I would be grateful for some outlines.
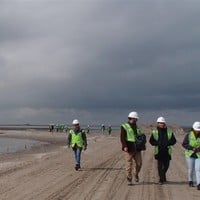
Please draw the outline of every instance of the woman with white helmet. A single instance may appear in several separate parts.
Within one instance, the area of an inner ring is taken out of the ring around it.
[[[200,190],[200,121],[199,123],[198,121],[193,123],[192,129],[185,137],[183,141],[182,146],[186,149],[185,151],[185,155],[188,168],[188,176],[189,186],[192,187],[194,186],[193,174],[195,171],[196,177],[197,189]]]
[[[166,182],[166,174],[170,164],[171,156],[171,150],[173,149],[170,147],[176,143],[176,139],[172,131],[167,127],[165,118],[163,117],[159,117],[157,120],[157,129],[153,130],[149,141],[152,146],[153,144],[154,148],[154,156],[157,161],[158,172],[159,178],[159,184],[162,184]]]

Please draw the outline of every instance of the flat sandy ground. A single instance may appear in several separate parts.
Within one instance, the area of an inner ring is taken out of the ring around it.
[[[158,182],[156,163],[153,157],[153,148],[147,143],[147,149],[143,154],[143,166],[140,175],[140,182],[128,187],[124,167],[124,155],[121,149],[121,145],[119,139],[119,133],[112,134],[111,136],[94,133],[88,134],[88,149],[82,153],[82,167],[81,171],[74,171],[74,159],[72,150],[66,147],[66,133],[50,133],[47,131],[36,131],[32,130],[22,131],[6,131],[2,130],[0,136],[1,137],[33,138],[38,140],[51,142],[51,145],[45,145],[39,148],[35,148],[21,152],[12,154],[0,154],[0,200],[78,200],[110,200],[114,199],[119,200],[155,200],[184,200],[200,200],[200,192],[195,188],[189,188],[187,181],[187,169],[181,144],[184,134],[180,132],[176,134],[178,141],[174,148],[172,161],[167,176],[168,182],[164,185],[159,185]],[[146,136],[149,138],[149,134]]]

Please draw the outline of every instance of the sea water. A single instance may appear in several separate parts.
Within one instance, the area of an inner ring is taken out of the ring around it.
[[[0,153],[11,153],[23,150],[29,149],[34,146],[39,145],[40,142],[34,140],[24,139],[7,138],[0,138]]]

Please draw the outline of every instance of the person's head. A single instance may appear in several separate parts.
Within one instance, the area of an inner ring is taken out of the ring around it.
[[[72,123],[74,130],[78,130],[80,128],[79,123],[80,122],[76,119],[75,118],[72,122]]]
[[[157,127],[160,128],[166,128],[166,122],[165,118],[161,116],[162,117],[158,117],[157,120]]]
[[[195,121],[197,122],[194,122],[192,127],[194,131],[197,135],[200,135],[200,122],[199,121]]]
[[[138,113],[134,111],[132,112],[130,112],[128,116],[128,120],[130,124],[135,124],[139,118]]]

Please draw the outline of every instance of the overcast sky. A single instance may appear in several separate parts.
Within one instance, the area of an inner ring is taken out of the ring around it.
[[[200,0],[194,0],[54,0],[0,0],[0,124],[5,123],[70,123],[75,118],[79,119],[81,124],[119,124],[127,120],[128,112],[137,111],[140,118],[139,123],[152,123],[161,115],[165,117],[168,123],[172,124],[191,125],[195,121],[200,120]]]

